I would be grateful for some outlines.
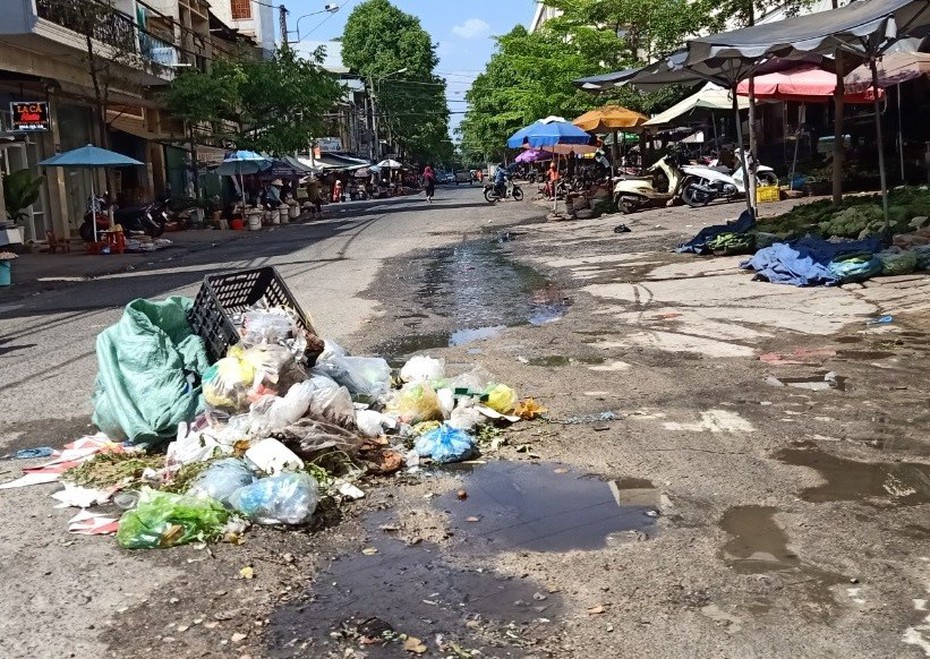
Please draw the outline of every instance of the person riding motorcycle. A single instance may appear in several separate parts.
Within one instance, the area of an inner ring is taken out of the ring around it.
[[[508,173],[504,163],[498,163],[494,179],[494,188],[497,195],[502,198],[506,196],[506,182],[508,177]]]

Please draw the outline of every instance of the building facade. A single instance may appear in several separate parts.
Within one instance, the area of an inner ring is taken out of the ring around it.
[[[533,18],[530,24],[529,31],[534,32],[538,31],[544,23],[551,19],[561,15],[561,11],[557,9],[547,6],[545,2],[539,1],[537,5]]]
[[[276,17],[274,3],[268,2],[259,2],[255,0],[210,0],[211,11],[224,23],[240,33],[253,39],[266,54],[273,52],[276,46]]]
[[[39,201],[27,210],[23,230],[25,241],[44,240],[49,229],[59,236],[73,235],[82,221],[91,189],[108,191],[118,203],[132,204],[171,192],[183,192],[186,151],[182,125],[167,113],[160,96],[181,67],[207,68],[214,58],[233,51],[240,37],[211,13],[209,0],[6,0],[0,19],[0,176],[25,168],[47,179]],[[37,163],[55,154],[92,143],[105,146],[143,162],[144,166],[111,170],[106,178],[100,171],[52,168],[41,172]],[[47,122],[24,129],[14,123],[13,108],[24,101],[47,111]]]

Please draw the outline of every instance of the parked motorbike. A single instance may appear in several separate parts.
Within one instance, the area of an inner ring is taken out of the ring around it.
[[[648,207],[668,206],[679,194],[683,178],[680,157],[674,152],[662,158],[647,169],[648,176],[625,176],[615,184],[613,193],[615,202],[619,210],[625,214],[630,214]],[[663,175],[667,181],[667,185],[656,181]]]
[[[701,207],[717,199],[732,201],[744,198],[746,193],[746,185],[741,160],[743,156],[741,150],[736,150],[734,156],[737,161],[735,171],[721,165],[686,165],[682,169],[686,178],[682,184],[681,195],[683,201],[691,207]],[[778,178],[771,167],[759,165],[756,167],[757,179],[757,186],[770,186],[778,184]]]
[[[487,202],[492,204],[503,199],[511,198],[517,201],[522,201],[524,197],[522,189],[517,185],[508,179],[505,185],[503,197],[492,182],[484,185],[484,196]]]
[[[168,198],[164,200],[147,204],[114,209],[113,218],[114,223],[120,225],[126,235],[137,234],[145,234],[153,238],[161,236],[165,230],[165,226],[168,221]],[[92,222],[96,222],[97,233],[110,229],[108,210],[109,204],[104,197],[98,197],[90,201],[88,210],[85,214],[83,222],[79,228],[79,234],[84,241],[91,242],[94,238],[94,230]]]

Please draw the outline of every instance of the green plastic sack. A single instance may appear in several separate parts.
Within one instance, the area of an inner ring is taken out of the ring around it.
[[[895,248],[890,248],[876,254],[875,256],[881,263],[882,266],[881,275],[903,275],[913,273],[918,267],[918,259],[917,254],[911,251],[902,251]]]
[[[127,549],[167,548],[197,541],[208,541],[218,538],[222,533],[222,528],[228,520],[229,514],[223,506],[214,499],[162,492],[146,488],[142,492],[137,507],[123,514],[119,522],[116,538],[120,546]]]
[[[199,375],[209,367],[209,361],[202,339],[194,334],[187,319],[187,314],[194,304],[189,298],[171,297],[163,301],[134,300],[128,304],[119,322],[100,333],[97,339],[96,348],[99,369],[92,400],[94,409],[93,421],[98,428],[113,439],[126,440],[134,444],[152,445],[176,436],[178,423],[192,420],[203,408]]]

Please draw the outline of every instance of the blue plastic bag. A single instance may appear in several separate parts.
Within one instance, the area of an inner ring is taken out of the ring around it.
[[[235,491],[228,499],[233,508],[255,522],[262,524],[301,524],[309,522],[319,501],[319,487],[317,481],[305,472],[288,472],[268,477]]]
[[[430,456],[434,462],[443,463],[458,462],[469,458],[477,453],[474,438],[465,431],[443,424],[438,428],[423,434],[415,443],[415,451],[422,457]]]

